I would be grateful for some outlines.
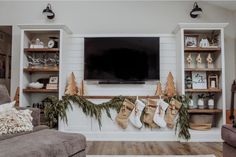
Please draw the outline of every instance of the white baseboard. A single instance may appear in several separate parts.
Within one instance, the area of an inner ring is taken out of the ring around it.
[[[87,141],[177,141],[186,142],[185,140],[179,139],[178,140],[177,135],[175,135],[174,131],[170,131],[164,132],[163,131],[159,132],[81,132],[67,131],[63,131],[66,132],[80,133],[86,136]],[[191,139],[187,142],[222,142],[220,134],[215,132],[215,133],[212,132],[211,134],[202,132],[191,133]]]

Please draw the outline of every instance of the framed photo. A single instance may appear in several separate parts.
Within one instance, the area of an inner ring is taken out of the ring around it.
[[[6,78],[6,55],[2,54],[0,54],[0,78]]]
[[[59,80],[58,76],[50,76],[49,80],[49,84],[58,84],[59,81],[58,78]]]
[[[192,89],[207,89],[207,77],[206,72],[192,72]]]
[[[197,47],[198,45],[198,35],[185,35],[185,40],[184,44],[185,42],[185,47]]]

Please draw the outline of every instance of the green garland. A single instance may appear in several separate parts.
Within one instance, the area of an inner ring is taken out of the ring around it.
[[[182,95],[178,96],[180,95],[176,96],[166,99],[165,101],[169,103],[171,100],[173,98],[177,100],[182,103],[182,105],[179,111],[177,120],[175,129],[175,133],[179,132],[178,133],[178,138],[182,138],[186,140],[189,140],[191,137],[189,130],[190,126],[189,125],[189,121],[188,106],[190,101],[189,97],[188,97],[184,95]]]
[[[47,98],[51,100],[45,107],[45,116],[51,124],[55,123],[55,119],[57,118],[56,113],[57,113],[61,119],[67,123],[67,121],[66,110],[70,107],[72,110],[72,102],[82,109],[85,115],[95,118],[98,122],[99,127],[101,130],[102,124],[101,120],[102,116],[102,112],[105,111],[107,116],[111,119],[112,119],[110,112],[111,109],[117,111],[117,114],[122,106],[124,99],[128,99],[132,102],[134,103],[135,101],[135,97],[129,97],[119,96],[115,97],[109,101],[99,104],[95,104],[92,102],[80,96],[74,95],[76,96],[65,95],[67,96],[63,96],[62,100],[59,100],[54,97],[49,97]],[[189,126],[189,116],[187,111],[189,99],[185,96],[174,96],[173,98],[177,99],[179,101],[183,104],[179,111],[179,115],[177,119],[176,128],[176,134],[178,131],[178,137],[181,138],[186,139],[186,140],[190,139]],[[164,101],[170,102],[171,98],[169,98]],[[143,115],[144,113],[144,109],[142,114]],[[142,116],[141,116],[141,122],[142,120]],[[56,112],[55,111],[51,110],[56,110]],[[59,107],[59,109],[56,108]]]

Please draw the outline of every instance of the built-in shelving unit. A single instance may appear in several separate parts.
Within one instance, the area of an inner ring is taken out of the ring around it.
[[[177,43],[177,62],[179,68],[177,68],[177,86],[178,92],[186,95],[191,96],[195,109],[189,109],[188,112],[190,115],[212,115],[214,119],[212,125],[212,129],[205,131],[201,131],[195,130],[191,131],[192,138],[200,139],[219,140],[221,139],[220,133],[220,129],[223,124],[225,124],[225,114],[226,109],[225,92],[225,64],[224,60],[225,56],[224,47],[224,27],[228,24],[222,23],[209,24],[207,23],[200,23],[196,24],[192,23],[180,23],[175,31],[176,35]],[[214,93],[214,104],[215,104],[213,109],[209,109],[207,105],[209,98],[204,98],[204,109],[198,107],[198,99],[203,95],[208,96]],[[204,46],[200,45],[200,42],[203,43],[203,39],[212,40],[209,42],[209,46]],[[217,76],[215,83],[216,87],[211,86],[211,80],[212,76]],[[209,56],[213,59],[211,67],[209,66],[209,62],[207,59]],[[202,83],[202,85],[196,86],[196,81]],[[200,55],[201,61],[202,62],[198,62],[197,57],[199,58]],[[196,75],[199,75],[199,80],[196,80]],[[212,38],[214,34],[216,36]],[[210,42],[214,40],[214,42]]]
[[[61,83],[66,79],[61,77],[63,76],[61,72],[62,70],[62,58],[63,54],[62,54],[65,49],[66,45],[63,43],[67,41],[67,36],[71,33],[68,28],[64,25],[18,25],[21,29],[21,41],[20,64],[20,106],[31,106],[36,103],[39,103],[47,97],[52,95],[53,96],[61,97],[62,93],[61,87],[62,89]],[[52,89],[46,88],[46,84],[48,84],[51,76],[58,76],[58,84],[56,85],[57,89]],[[45,87],[40,89],[34,88],[30,88],[29,85],[32,82],[36,82],[41,80]],[[48,41],[53,38],[53,39],[57,38],[57,43],[55,47],[49,48],[48,45]],[[38,39],[43,43],[43,48],[33,48],[32,44],[35,44]],[[36,64],[32,64],[32,60],[28,59],[31,58],[37,60],[41,60]],[[45,83],[45,80],[49,81]]]

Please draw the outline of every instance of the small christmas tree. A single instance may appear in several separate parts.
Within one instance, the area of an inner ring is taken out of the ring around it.
[[[167,79],[166,88],[165,89],[165,93],[168,97],[172,97],[172,96],[176,95],[176,91],[175,87],[174,80],[173,76],[171,72],[169,72]]]
[[[19,87],[17,87],[14,98],[14,101],[16,101],[15,106],[19,106]]]
[[[157,82],[157,86],[156,90],[155,95],[160,96],[162,96],[162,91],[161,82],[159,81]]]
[[[85,91],[84,80],[82,80],[80,85],[79,90],[77,94],[77,95],[82,96],[83,96],[85,95]]]
[[[68,79],[68,83],[65,91],[65,95],[76,95],[78,93],[78,89],[74,73],[72,72]]]

